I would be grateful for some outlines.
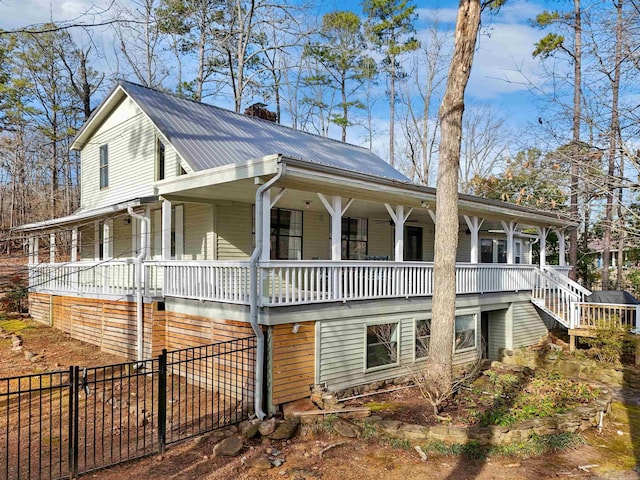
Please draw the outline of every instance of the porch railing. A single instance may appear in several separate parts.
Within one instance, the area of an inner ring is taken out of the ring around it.
[[[259,300],[263,306],[271,306],[381,298],[392,298],[432,296],[434,281],[433,263],[423,262],[357,261],[272,261],[259,264]],[[145,296],[169,296],[243,304],[249,303],[249,262],[208,261],[149,261],[144,263],[143,287]],[[136,265],[133,261],[112,261],[100,263],[84,262],[69,264],[44,264],[31,267],[30,288],[34,291],[47,291],[68,293],[135,295]],[[458,263],[456,267],[456,293],[461,294],[530,290],[534,287],[536,266],[530,265],[483,264]]]
[[[358,262],[347,261],[331,262],[276,262],[261,263],[262,281],[261,297],[264,306],[269,306],[368,299],[426,296],[432,295],[434,282],[432,263],[420,262],[405,262],[399,263],[368,261]],[[527,290],[532,288],[535,267],[531,265],[456,264],[456,294],[463,294]]]
[[[574,312],[575,324],[573,328],[585,329],[608,328],[618,326],[626,330],[630,330],[637,327],[638,318],[640,317],[640,305],[608,304],[577,302],[573,304]]]

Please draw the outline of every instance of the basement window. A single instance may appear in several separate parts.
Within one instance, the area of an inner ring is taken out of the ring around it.
[[[459,315],[455,317],[454,353],[459,353],[471,350],[476,348],[476,333],[477,327],[476,323],[477,315],[473,314],[469,314],[465,315]]]
[[[366,371],[397,365],[399,361],[398,349],[399,341],[399,323],[386,323],[366,326]]]
[[[417,320],[415,326],[415,360],[425,359],[427,357],[428,353],[430,337],[431,319],[423,319],[421,320]]]

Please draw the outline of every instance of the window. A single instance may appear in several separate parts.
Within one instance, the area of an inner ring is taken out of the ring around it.
[[[493,239],[481,239],[481,263],[493,263]]]
[[[342,218],[342,258],[352,260],[364,260],[367,254],[368,240],[368,223],[367,219],[347,218]]]
[[[302,211],[292,210],[288,210],[276,208],[271,210],[271,259],[290,260],[302,260]]]
[[[415,360],[426,358],[428,353],[430,336],[431,319],[424,319],[422,320],[417,320],[415,326]]]
[[[161,140],[157,138],[156,145],[156,180],[165,180],[165,147]]]
[[[107,188],[109,183],[108,178],[108,145],[100,145],[100,161],[99,170],[100,184],[100,188]]]
[[[178,176],[186,175],[187,173],[183,166],[182,165],[178,165]]]
[[[520,240],[516,240],[515,242],[514,240],[514,263],[517,264],[521,264],[522,262],[522,243]]]
[[[460,315],[455,317],[455,335],[454,333],[455,343],[454,351],[456,353],[469,350],[476,348],[476,314],[470,314],[468,315]]]
[[[398,323],[385,323],[387,324],[368,325],[366,328],[366,369],[370,369],[378,367],[382,367],[398,363]]]
[[[497,243],[497,263],[507,263],[507,244],[506,240],[501,239],[496,241]]]

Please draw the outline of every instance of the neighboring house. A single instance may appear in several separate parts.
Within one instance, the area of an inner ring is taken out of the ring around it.
[[[19,229],[29,235],[30,273],[30,311],[34,318],[126,358],[148,357],[164,348],[175,349],[257,334],[265,353],[258,349],[256,403],[260,408],[264,382],[268,409],[309,395],[309,386],[322,383],[333,391],[402,375],[408,367],[426,356],[430,331],[433,283],[435,189],[416,185],[368,150],[125,82],[119,82],[80,131],[71,147],[81,154],[81,208],[70,216],[24,226]],[[461,194],[455,332],[455,362],[465,362],[483,355],[497,360],[499,351],[537,343],[554,319],[569,327],[569,317],[562,305],[585,294],[564,275],[570,267],[564,265],[564,230],[574,225],[562,216]],[[545,266],[545,238],[551,229],[559,232],[561,266]],[[72,232],[71,261],[63,261],[55,243],[63,230]],[[542,265],[531,265],[531,244],[539,241]],[[549,298],[563,303],[551,307]],[[521,231],[538,231],[537,237]]]

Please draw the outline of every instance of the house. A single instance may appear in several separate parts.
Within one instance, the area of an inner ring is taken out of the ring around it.
[[[259,340],[256,364],[256,409],[273,410],[283,403],[309,396],[310,385],[321,384],[334,391],[398,376],[425,356],[429,343],[433,278],[435,190],[414,183],[368,150],[122,81],[117,84],[79,132],[72,146],[81,156],[81,208],[72,215],[20,227],[29,238],[30,281],[29,306],[33,317],[114,354],[135,359],[157,354],[162,348],[175,349],[256,334]],[[570,327],[570,302],[582,299],[586,291],[565,276],[564,232],[575,225],[563,216],[461,194],[455,331],[455,362],[465,362],[479,357],[498,358],[500,349],[535,344],[554,321]],[[553,229],[560,239],[560,266],[546,266],[546,236]],[[69,256],[63,256],[59,241],[64,231],[71,236]],[[540,247],[540,265],[531,264],[533,242]]]

